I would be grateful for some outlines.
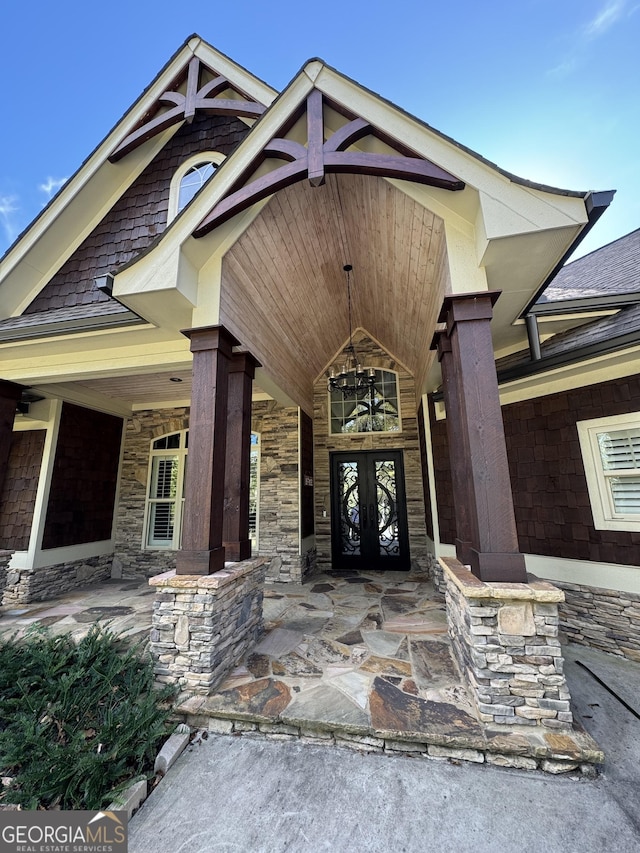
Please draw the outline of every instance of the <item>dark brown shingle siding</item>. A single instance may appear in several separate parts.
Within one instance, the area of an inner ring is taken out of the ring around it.
[[[123,422],[121,418],[65,403],[62,411],[42,547],[46,549],[107,540],[111,537]]]
[[[640,533],[595,530],[576,425],[580,421],[640,411],[640,374],[502,407],[520,550],[527,553],[556,557],[634,565],[640,564]],[[434,460],[441,541],[453,544],[455,528],[445,421],[432,423]]]
[[[184,125],[142,173],[28,307],[25,314],[105,301],[109,298],[93,288],[94,277],[116,270],[149,247],[153,240],[166,229],[170,183],[172,176],[183,161],[199,151],[216,150],[228,156],[240,143],[249,131],[248,127],[233,117],[203,116],[195,118],[191,125]]]
[[[46,432],[45,430],[34,430],[13,433],[6,477],[0,501],[0,548],[21,551],[28,549],[36,496],[40,473]]]

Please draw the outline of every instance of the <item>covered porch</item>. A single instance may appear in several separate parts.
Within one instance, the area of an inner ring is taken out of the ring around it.
[[[304,584],[267,582],[264,589],[264,634],[210,696],[184,695],[176,709],[191,726],[220,733],[281,738],[347,746],[359,750],[485,763],[506,767],[563,772],[588,769],[604,761],[600,748],[578,723],[562,733],[527,725],[491,726],[480,719],[466,681],[455,662],[448,630],[445,604],[424,572],[321,574]],[[133,579],[113,579],[38,604],[1,608],[0,631],[5,638],[40,625],[55,633],[70,633],[79,639],[98,621],[131,642],[148,639],[152,620],[153,592],[145,582]]]

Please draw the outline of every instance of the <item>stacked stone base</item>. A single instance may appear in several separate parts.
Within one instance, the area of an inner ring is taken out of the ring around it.
[[[7,550],[0,550],[0,604],[2,604],[4,591],[6,586],[8,567],[13,551]]]
[[[339,725],[309,721],[305,724],[286,718],[268,719],[260,715],[214,711],[209,709],[206,697],[191,696],[177,706],[176,711],[191,728],[202,729],[218,734],[270,739],[280,741],[298,740],[312,744],[344,747],[366,753],[383,753],[387,755],[436,760],[448,760],[457,764],[463,762],[523,770],[541,771],[552,774],[579,773],[590,778],[597,775],[597,767],[603,763],[605,756],[586,732],[576,732],[571,736],[549,732],[544,735],[532,729],[524,730],[524,734],[488,732],[482,735],[461,734],[456,737],[442,735],[437,729],[419,734],[410,739],[403,739],[399,733],[382,732],[374,729],[345,724]]]
[[[155,662],[156,679],[160,682],[174,684],[190,693],[207,694],[213,691],[258,639],[263,631],[262,607],[266,562],[262,557],[227,565],[224,570],[211,575],[178,575],[173,571],[151,578],[149,583],[156,591],[153,609],[150,650]]]
[[[561,582],[554,582],[565,593],[565,601],[560,604],[560,627],[570,642],[588,646],[635,661],[640,662],[640,594]]]
[[[455,559],[443,559],[449,629],[456,660],[469,685],[481,722],[502,726],[536,726],[570,732],[573,720],[570,708],[570,696],[563,670],[563,657],[558,637],[559,625],[558,605],[564,600],[564,593],[551,584],[534,579],[528,584],[483,583]]]
[[[301,583],[315,572],[317,567],[317,556],[316,549],[314,548],[304,554],[300,555],[292,555],[288,553],[276,554],[272,556],[264,556],[268,563],[266,577],[270,582]]]
[[[6,568],[6,583],[2,600],[3,605],[10,606],[51,599],[77,588],[108,579],[111,575],[112,554],[82,560],[72,561],[40,568]]]

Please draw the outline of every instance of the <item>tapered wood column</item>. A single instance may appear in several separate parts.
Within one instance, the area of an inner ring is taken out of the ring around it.
[[[192,377],[192,390],[189,432],[189,451],[182,538],[182,550],[177,553],[176,574],[203,575],[214,573],[224,567],[223,527],[229,366],[232,355],[232,347],[239,342],[222,325],[187,330],[183,332],[191,341],[190,349],[193,354]]]
[[[250,478],[251,416],[252,385],[256,367],[261,366],[250,353],[234,353],[230,362],[227,433],[223,533],[223,543],[227,561],[237,562],[251,558],[251,542],[249,538]]]
[[[469,469],[470,455],[468,447],[462,452],[458,452],[458,448],[464,447],[467,437],[462,427],[463,418],[452,350],[451,340],[444,331],[436,331],[430,348],[436,349],[442,373],[444,400],[446,412],[446,426],[451,459],[452,488],[456,523],[456,556],[463,565],[471,565],[472,533],[470,511],[472,501],[470,491],[471,473]]]
[[[23,390],[22,386],[0,379],[0,498],[1,500],[7,470],[12,438],[16,407]]]
[[[490,328],[493,306],[500,293],[488,292],[445,296],[439,319],[447,325],[447,336],[450,340],[453,371],[446,378],[454,385],[462,435],[460,445],[450,447],[453,467],[460,465],[468,477],[469,530],[471,542],[470,563],[473,573],[485,582],[527,582],[524,557],[519,551],[503,424]]]

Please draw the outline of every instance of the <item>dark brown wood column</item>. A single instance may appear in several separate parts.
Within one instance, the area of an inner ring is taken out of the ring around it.
[[[463,452],[450,451],[453,499],[456,524],[456,555],[459,561],[465,565],[471,565],[472,531],[470,513],[471,503],[470,484],[471,474],[469,467],[470,454],[467,446]],[[466,440],[465,432],[462,428],[463,414],[461,408],[450,337],[443,331],[436,331],[430,348],[436,349],[442,373],[448,444],[450,449],[464,447]]]
[[[226,560],[235,562],[251,558],[251,542],[249,538],[251,415],[252,385],[256,367],[261,365],[250,353],[242,352],[233,354],[230,364],[227,433],[223,538]]]
[[[469,530],[471,539],[470,563],[473,573],[485,582],[527,582],[524,557],[519,551],[503,424],[490,327],[494,304],[500,292],[486,292],[445,296],[439,319],[447,325],[446,334],[450,341],[453,371],[446,379],[454,384],[462,436],[460,445],[450,447],[453,467],[459,465],[468,478]]]
[[[15,415],[17,404],[21,397],[23,387],[5,380],[0,380],[0,497],[1,499],[6,474],[11,446]]]
[[[238,343],[228,330],[221,325],[187,330],[183,332],[191,341],[190,349],[193,354],[188,466],[182,536],[182,549],[177,556],[177,573],[207,575],[224,568],[225,554],[223,543],[223,522],[229,366],[232,355],[232,347]]]

